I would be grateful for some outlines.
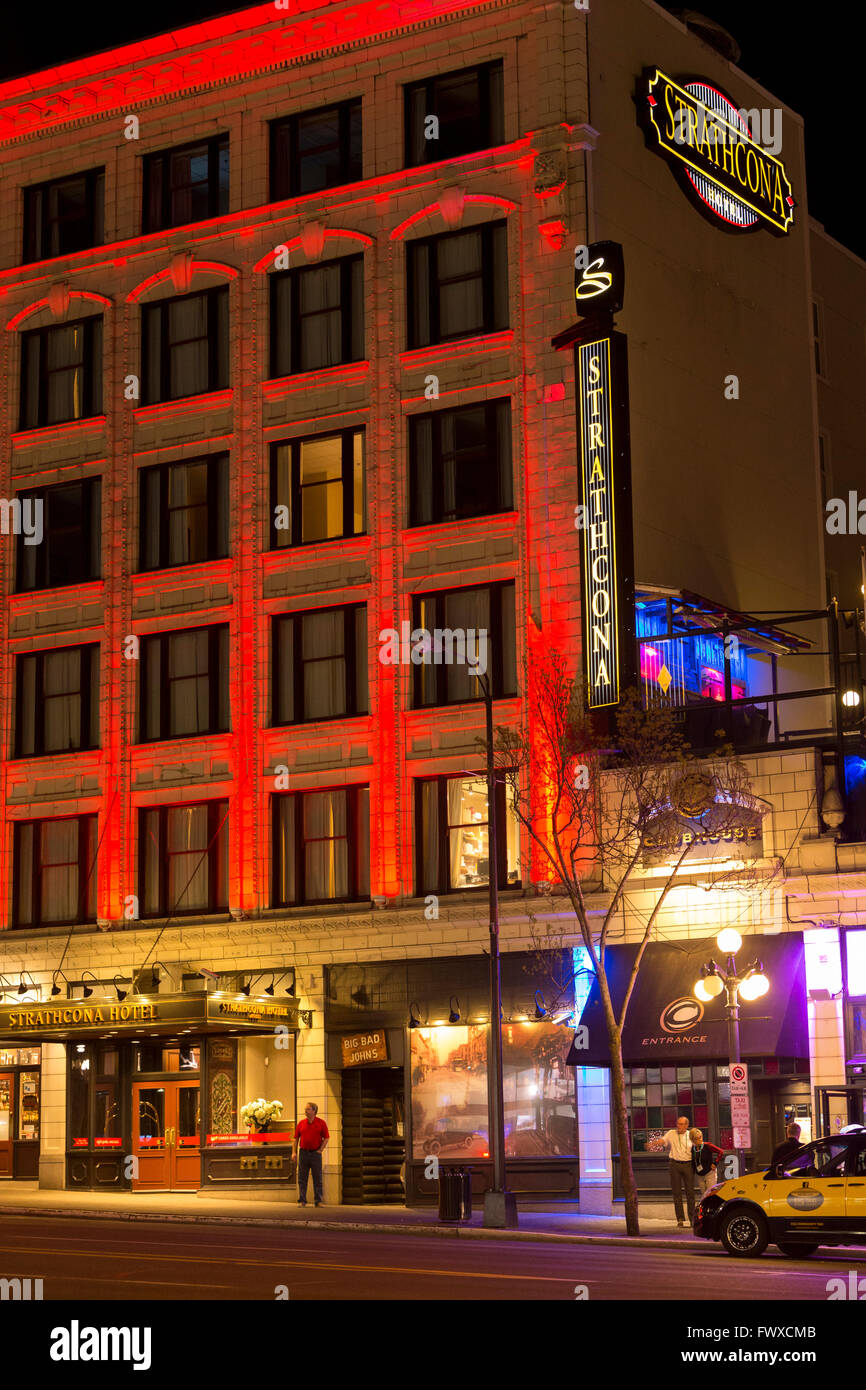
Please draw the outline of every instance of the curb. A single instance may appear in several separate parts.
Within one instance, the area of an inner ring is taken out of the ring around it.
[[[668,1239],[661,1237],[632,1237],[612,1235],[594,1235],[490,1229],[456,1225],[396,1224],[298,1219],[271,1219],[253,1216],[231,1216],[160,1213],[121,1212],[105,1210],[59,1210],[42,1207],[0,1206],[0,1217],[16,1215],[71,1219],[84,1218],[96,1220],[156,1222],[179,1225],[252,1226],[285,1230],[306,1229],[321,1231],[363,1232],[370,1234],[398,1234],[457,1238],[507,1240],[535,1243],[596,1244],[657,1249],[676,1249],[690,1253],[698,1253],[705,1246],[679,1239]]]

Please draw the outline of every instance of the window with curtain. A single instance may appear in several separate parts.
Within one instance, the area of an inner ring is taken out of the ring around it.
[[[22,334],[22,373],[19,429],[26,430],[77,420],[101,414],[102,409],[102,317],[94,317]]]
[[[144,163],[144,232],[150,232],[205,220],[226,213],[229,209],[229,136],[224,136],[177,147],[146,157]]]
[[[500,60],[480,66],[433,76],[405,87],[405,163],[409,167],[452,158],[501,144],[504,140],[503,66]],[[430,120],[435,115],[438,125],[436,134]]]
[[[335,901],[360,901],[369,898],[369,787],[351,787],[277,796],[273,797],[273,906]]]
[[[13,890],[14,906],[14,925],[18,927],[83,923],[96,920],[96,878],[95,869],[97,816],[87,815],[15,823],[14,836]]]
[[[357,99],[334,106],[319,108],[273,122],[270,126],[271,172],[271,201],[279,201],[358,181],[362,178],[361,101]]]
[[[141,569],[145,571],[217,559],[229,554],[228,455],[218,454],[199,459],[143,469],[140,474],[140,543]]]
[[[490,872],[487,787],[486,778],[477,775],[420,779],[416,783],[416,834],[417,894],[452,892],[489,885]],[[510,789],[497,782],[497,854],[499,863],[498,882],[501,888],[520,886],[519,829]]]
[[[100,523],[101,479],[88,479],[32,491],[17,496],[24,506],[25,498],[31,509],[41,505],[43,540],[37,545],[27,544],[24,534],[18,534],[16,551],[17,571],[16,587],[19,592],[79,584],[99,578],[101,571],[101,536]]]
[[[352,605],[343,607],[277,617],[273,622],[273,723],[284,724],[368,713],[367,632],[367,605]]]
[[[176,806],[166,806],[144,809],[139,812],[139,888],[140,910],[145,917],[220,911],[228,907],[228,861],[227,800],[220,800]]]
[[[409,242],[407,250],[408,348],[414,349],[474,334],[489,333],[507,328],[509,323],[508,298],[507,237],[505,220],[466,230]]]
[[[143,387],[144,405],[173,400],[220,390],[229,386],[229,292],[225,286],[144,306],[142,358],[144,379]]]
[[[100,168],[41,184],[24,190],[24,263],[63,256],[103,243],[104,170]]]
[[[141,643],[140,668],[140,738],[144,741],[210,734],[227,731],[229,727],[229,626],[223,624],[205,628],[189,629],[144,638]]]
[[[503,698],[517,693],[515,631],[514,582],[503,583],[414,596],[413,602],[413,629],[429,632],[431,641],[425,660],[413,666],[415,708],[469,701],[484,698],[482,674],[490,681],[493,698]]]
[[[98,747],[99,681],[99,644],[86,645],[19,656],[17,660],[17,679],[16,756],[23,757]]]
[[[509,510],[512,506],[511,400],[501,399],[476,405],[412,416],[409,421],[410,489],[410,525],[451,521]]]
[[[278,377],[306,372],[362,360],[364,356],[363,256],[340,258],[320,265],[271,274],[271,377]]]
[[[365,500],[364,430],[350,429],[333,435],[317,436],[274,445],[271,454],[272,548],[281,548],[362,534],[366,529]]]

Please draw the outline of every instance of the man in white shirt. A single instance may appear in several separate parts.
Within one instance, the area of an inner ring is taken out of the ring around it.
[[[686,1223],[684,1217],[682,1194],[685,1193],[689,1224],[693,1225],[695,1204],[694,1173],[691,1158],[692,1143],[688,1133],[690,1124],[688,1117],[680,1116],[677,1120],[675,1129],[670,1130],[659,1140],[648,1146],[654,1152],[668,1151],[670,1162],[669,1166],[671,1187],[678,1227],[684,1227]]]

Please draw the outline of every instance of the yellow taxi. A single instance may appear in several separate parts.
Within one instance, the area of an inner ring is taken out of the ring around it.
[[[821,1245],[866,1245],[866,1127],[836,1136],[815,1140],[773,1168],[725,1181],[706,1191],[695,1214],[694,1231],[697,1236],[720,1241],[730,1254],[740,1257],[758,1257],[772,1241],[785,1256],[800,1257],[812,1254]]]

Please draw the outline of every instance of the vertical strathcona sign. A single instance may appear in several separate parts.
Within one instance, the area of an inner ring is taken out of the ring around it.
[[[634,596],[630,484],[626,341],[623,334],[612,332],[574,345],[580,437],[580,500],[583,507],[582,586],[584,646],[589,705],[594,709],[618,704],[622,689],[633,674],[631,616]]]

